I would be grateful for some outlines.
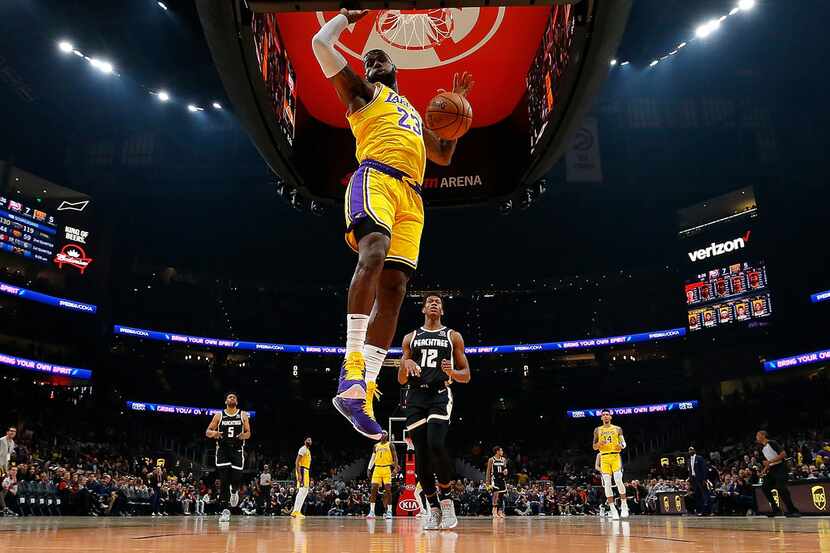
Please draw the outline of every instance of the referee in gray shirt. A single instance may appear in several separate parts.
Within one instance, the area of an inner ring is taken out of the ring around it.
[[[789,473],[786,460],[786,453],[783,447],[777,442],[770,440],[766,431],[761,430],[756,433],[756,441],[762,447],[761,451],[764,457],[763,481],[762,490],[772,508],[772,512],[766,516],[772,517],[782,514],[779,506],[775,502],[771,490],[776,489],[780,498],[784,503],[787,509],[786,517],[801,517],[800,513],[793,503],[788,488]]]

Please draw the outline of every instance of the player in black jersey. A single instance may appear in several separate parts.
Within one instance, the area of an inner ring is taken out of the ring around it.
[[[226,522],[230,520],[230,511],[227,507],[236,507],[239,502],[239,488],[241,483],[244,467],[244,444],[252,436],[248,414],[238,409],[238,397],[234,392],[228,392],[225,397],[225,408],[222,412],[214,414],[213,418],[206,431],[206,437],[217,440],[216,447],[215,462],[222,486],[220,494],[220,504],[226,505],[220,516],[220,522]]]
[[[415,448],[416,470],[430,506],[430,517],[424,529],[449,529],[457,525],[453,502],[449,495],[453,471],[453,466],[445,443],[452,412],[453,398],[450,386],[451,382],[468,383],[471,377],[462,335],[442,325],[443,303],[439,296],[431,295],[425,299],[422,311],[425,317],[422,327],[406,335],[403,341],[403,353],[398,375],[399,384],[407,386],[402,407],[406,418],[406,428]],[[435,475],[438,480],[436,491]]]
[[[487,487],[492,494],[492,514],[493,518],[505,518],[503,509],[500,510],[500,502],[502,495],[506,490],[506,478],[508,473],[507,466],[507,460],[501,447],[497,446],[493,448],[494,455],[488,461],[486,472],[485,482]]]

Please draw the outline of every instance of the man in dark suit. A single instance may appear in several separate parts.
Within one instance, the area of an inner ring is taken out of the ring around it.
[[[710,513],[710,494],[708,486],[708,466],[703,456],[697,454],[694,447],[689,447],[689,480],[695,499],[695,506],[698,516],[703,516]]]

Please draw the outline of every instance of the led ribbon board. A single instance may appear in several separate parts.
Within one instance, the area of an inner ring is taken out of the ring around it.
[[[167,414],[197,416],[212,416],[223,411],[222,409],[160,404],[148,402],[144,402],[126,401],[126,406],[129,411],[146,412],[157,414]],[[244,410],[250,418],[254,418],[256,413],[255,411]]]
[[[699,407],[699,400],[684,401],[623,407],[609,407],[575,410],[567,410],[567,417],[576,419],[583,418],[599,417],[602,411],[608,409],[613,416],[665,413],[672,411],[678,411],[693,410]]]
[[[345,355],[345,347],[335,346],[294,345],[232,340],[194,336],[114,325],[114,334],[166,342],[213,347],[241,350],[268,351],[288,353],[335,355]],[[544,351],[560,351],[619,345],[662,340],[686,336],[686,328],[676,328],[634,334],[600,338],[529,344],[482,346],[467,346],[464,351],[469,355],[484,354],[505,354]],[[401,348],[390,348],[389,355],[401,355]]]
[[[49,295],[19,287],[0,281],[0,293],[56,307],[62,308],[67,310],[95,314],[98,306],[94,305]]]
[[[52,364],[47,362],[27,359],[5,354],[0,354],[0,364],[11,366],[24,370],[87,380],[91,378],[92,374],[91,370]]]
[[[788,368],[823,362],[830,362],[830,349],[807,353],[803,353],[792,356],[764,362],[763,366],[766,372],[772,372]]]

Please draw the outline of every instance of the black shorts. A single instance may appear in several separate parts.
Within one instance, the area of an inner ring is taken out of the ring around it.
[[[228,467],[241,471],[244,469],[244,444],[240,445],[238,448],[218,445],[216,445],[215,464],[217,468]]]
[[[406,390],[402,407],[406,422],[407,432],[429,422],[443,422],[449,424],[451,417],[453,402],[452,390],[448,387],[442,387],[424,388],[414,387]]]
[[[493,479],[492,485],[493,489],[492,491],[496,493],[502,493],[506,491],[506,483],[504,479]]]

